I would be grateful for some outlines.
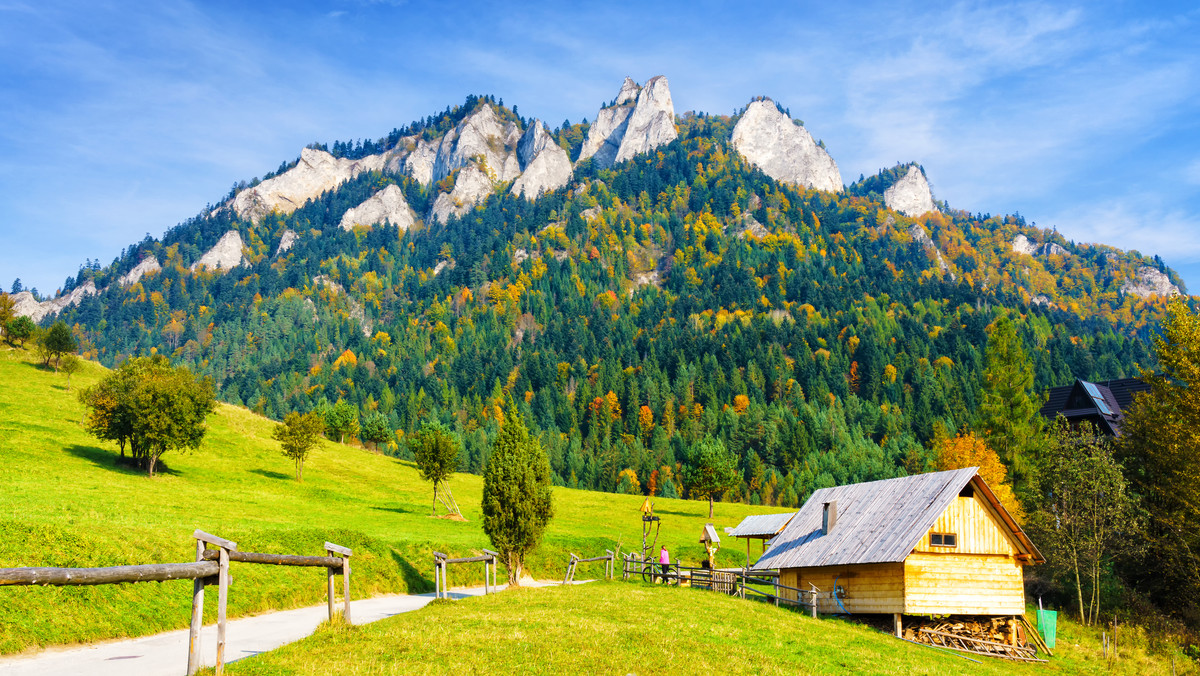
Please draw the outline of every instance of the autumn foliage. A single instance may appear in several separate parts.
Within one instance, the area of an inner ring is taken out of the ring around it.
[[[940,471],[960,469],[970,467],[978,467],[978,473],[1012,516],[1020,523],[1024,522],[1025,514],[1022,506],[1014,494],[1008,479],[1008,471],[995,452],[989,448],[983,440],[969,433],[942,440],[937,450],[936,469]]]

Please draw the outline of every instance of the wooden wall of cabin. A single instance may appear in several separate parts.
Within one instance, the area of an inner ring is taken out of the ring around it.
[[[1009,531],[989,504],[977,491],[972,497],[957,497],[939,517],[933,526],[915,546],[913,551],[956,554],[990,554],[1010,556],[1018,553]],[[932,546],[930,537],[931,533],[952,533],[956,535],[957,545],[953,547]]]
[[[904,562],[904,614],[960,614],[1003,615],[1024,614],[1025,608],[1022,567],[1015,557],[994,555],[931,553],[912,553]]]
[[[905,565],[901,563],[886,563],[804,568],[784,569],[780,571],[780,583],[787,586],[808,590],[811,583],[824,593],[832,591],[835,585],[845,588],[846,595],[841,599],[845,610],[851,613],[891,613],[904,612]],[[841,607],[827,594],[818,601],[818,613],[842,613]],[[798,592],[783,589],[780,595],[795,599]]]

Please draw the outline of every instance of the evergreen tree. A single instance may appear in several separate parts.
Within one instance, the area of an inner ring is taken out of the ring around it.
[[[485,469],[482,504],[484,530],[504,560],[508,571],[510,585],[519,586],[526,555],[540,543],[546,526],[553,515],[553,506],[548,457],[537,439],[531,436],[516,406],[510,401],[504,415],[503,425],[494,444]]]
[[[985,355],[986,363],[981,382],[982,396],[979,413],[981,433],[987,443],[1009,467],[1014,486],[1020,492],[1030,477],[1030,461],[1041,441],[1044,422],[1040,414],[1043,397],[1034,393],[1034,370],[1013,324],[1007,317],[999,317],[990,328]]]
[[[25,316],[19,316],[11,319],[5,324],[5,333],[6,339],[11,345],[23,347],[25,342],[33,335],[37,327],[29,317]]]
[[[461,443],[449,428],[439,423],[427,423],[409,438],[408,445],[414,457],[422,479],[433,483],[434,490],[433,509],[432,513],[436,513],[436,505],[439,498],[439,486],[443,485],[457,470]],[[443,503],[451,513],[462,515],[447,487]]]
[[[685,482],[690,498],[707,498],[709,505],[709,519],[713,516],[713,500],[737,486],[740,481],[736,458],[721,441],[707,435],[694,449],[685,472]]]
[[[396,436],[391,427],[387,416],[379,412],[373,412],[363,417],[361,424],[361,438],[363,442],[370,443],[377,451],[379,444],[393,440]]]
[[[332,438],[336,438],[339,443],[344,442],[346,435],[356,435],[359,431],[359,425],[357,411],[353,405],[344,400],[340,400],[334,405],[326,408],[322,411],[324,420],[325,430]]]
[[[1200,622],[1200,608],[1193,600],[1200,597],[1200,520],[1200,316],[1181,301],[1171,303],[1162,335],[1155,340],[1160,373],[1143,372],[1151,391],[1138,394],[1122,425],[1121,456],[1147,515],[1147,557],[1129,572],[1134,581],[1157,602],[1181,615],[1194,625]]]

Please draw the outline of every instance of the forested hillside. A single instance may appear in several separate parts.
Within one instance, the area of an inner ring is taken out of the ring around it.
[[[743,483],[727,497],[794,507],[815,488],[922,471],[932,462],[931,438],[974,425],[988,326],[1001,316],[1011,317],[1036,369],[1036,387],[1131,376],[1154,364],[1147,340],[1161,317],[1166,299],[1127,292],[1146,267],[1171,274],[1160,261],[1099,245],[1077,245],[1011,216],[973,214],[948,208],[912,219],[885,207],[880,194],[899,172],[887,170],[834,194],[771,180],[730,147],[736,117],[689,114],[676,118],[678,139],[606,169],[589,159],[577,164],[570,184],[529,201],[500,186],[460,217],[414,224],[338,227],[346,211],[394,183],[417,215],[454,187],[454,174],[426,185],[388,167],[359,174],[290,213],[249,220],[222,202],[157,239],[131,246],[111,267],[85,266],[67,288],[91,281],[101,290],[59,315],[74,327],[85,353],[111,365],[128,355],[157,351],[214,379],[221,397],[276,418],[340,400],[385,419],[397,437],[386,447],[404,455],[403,437],[427,419],[438,418],[462,433],[469,471],[481,471],[505,399],[511,395],[548,450],[556,483],[600,490],[678,494],[691,447],[707,434],[722,439],[738,458]],[[375,142],[333,143],[332,155],[347,159],[385,151],[410,138],[435,139],[483,105],[524,132],[532,123],[487,96],[466,103]],[[242,264],[227,271],[189,268],[231,229],[244,243]],[[553,129],[553,139],[576,160],[588,127],[587,122]],[[162,266],[128,285],[115,282],[150,255]],[[1013,245],[1019,234],[1042,247],[1031,256]]]

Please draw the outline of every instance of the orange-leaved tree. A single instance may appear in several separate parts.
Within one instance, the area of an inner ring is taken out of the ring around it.
[[[997,455],[982,439],[970,433],[965,433],[957,436],[943,439],[937,448],[936,469],[940,471],[959,469],[970,467],[979,467],[978,472],[1000,501],[1018,523],[1024,523],[1026,513],[1015,495],[1009,481],[1006,468]]]

